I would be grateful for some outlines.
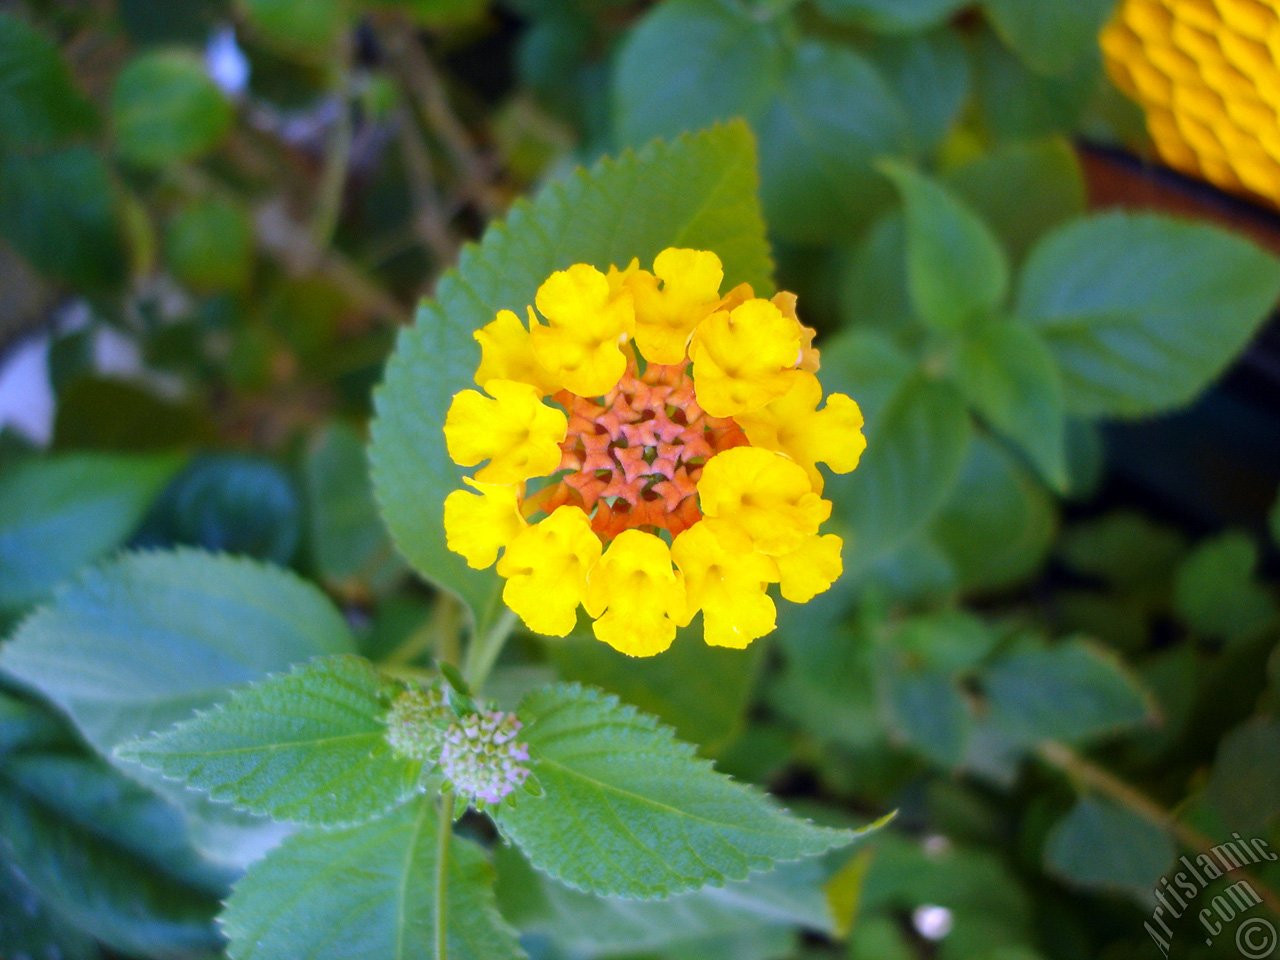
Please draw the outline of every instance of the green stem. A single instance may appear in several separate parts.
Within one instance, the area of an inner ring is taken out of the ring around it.
[[[474,638],[468,647],[462,671],[463,676],[473,693],[477,693],[490,672],[517,621],[517,615],[509,609],[504,609],[488,633],[481,637]]]
[[[354,137],[354,126],[351,96],[352,88],[351,43],[349,38],[343,42],[341,69],[335,89],[339,112],[327,150],[325,163],[318,188],[318,198],[311,227],[312,240],[318,253],[330,247],[340,216],[343,197],[351,160]]]
[[[439,808],[439,819],[435,870],[435,960],[447,960],[447,892],[454,809],[454,794],[449,792],[442,795]]]

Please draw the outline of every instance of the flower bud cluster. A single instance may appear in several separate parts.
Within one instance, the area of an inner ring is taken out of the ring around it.
[[[523,724],[514,714],[485,708],[476,713],[456,718],[444,733],[438,761],[442,772],[459,796],[479,809],[499,803],[518,787],[523,786],[530,774],[528,764],[530,757],[527,745],[515,739]]]

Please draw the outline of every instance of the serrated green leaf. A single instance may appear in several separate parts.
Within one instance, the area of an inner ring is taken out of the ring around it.
[[[214,148],[230,130],[233,119],[233,108],[209,75],[198,55],[185,49],[174,48],[144,52],[130,61],[117,77],[111,98],[110,113],[118,149],[127,159],[140,166],[156,168],[196,158]]]
[[[235,887],[221,918],[231,960],[393,960],[433,956],[436,929],[435,892],[438,820],[434,801],[425,797],[377,820],[340,831],[301,833],[290,838],[251,867]],[[493,902],[493,870],[480,850],[470,842],[454,837],[451,842],[446,898],[447,954],[450,960],[519,960],[525,956]]]
[[[1016,315],[1036,325],[1063,369],[1069,407],[1078,414],[1135,417],[1160,412],[1188,403],[1228,366],[1249,340],[1280,294],[1280,262],[1243,238],[1213,227],[1159,216],[1110,213],[1076,221],[1044,238],[1031,254],[1020,280]]]
[[[1098,61],[1098,35],[1117,0],[1038,0],[1030,4],[1022,0],[983,0],[984,10],[1001,36],[1027,64],[1039,72],[1050,75],[1068,75],[1084,60]]]
[[[181,465],[181,457],[86,454],[69,454],[26,461],[0,474],[0,610],[16,611],[46,598],[59,583],[117,547],[135,530],[153,501]]]
[[[964,466],[973,430],[961,396],[950,384],[913,373],[875,420],[868,418],[867,448],[855,472],[828,480],[826,495],[833,501],[836,515],[852,534],[845,562],[851,572],[893,551],[934,518],[952,492]],[[861,403],[861,393],[855,388],[849,394]]]
[[[819,7],[831,19],[885,33],[911,33],[941,23],[966,4],[968,0],[819,0]]]
[[[199,862],[186,844],[184,826],[180,812],[103,764],[79,757],[21,754],[0,763],[0,849],[28,883],[56,912],[113,949],[128,954],[175,956],[215,950],[220,941],[212,922],[222,888],[211,876],[201,877]]]
[[[956,379],[971,406],[992,428],[1019,446],[1044,478],[1056,491],[1063,492],[1067,482],[1066,455],[1066,407],[1062,383],[1055,359],[1036,330],[1018,321],[982,324],[966,333],[955,354]]]
[[[352,824],[371,818],[408,799],[422,789],[423,762],[398,756],[390,747],[384,720],[393,686],[359,656],[326,657],[233,693],[230,700],[149,739],[121,744],[116,755],[208,792],[212,799],[231,802],[246,811],[320,827]]]
[[[981,219],[939,182],[899,164],[882,162],[878,168],[891,179],[902,195],[905,210],[908,289],[918,318],[945,333],[954,333],[987,316],[1004,302],[1009,286],[1009,263],[996,237]]]
[[[759,293],[770,290],[770,260],[756,194],[755,158],[750,132],[740,124],[731,124],[607,160],[548,188],[532,203],[517,202],[506,222],[491,226],[479,246],[464,250],[457,270],[441,278],[435,300],[425,303],[414,326],[403,332],[377,395],[371,455],[376,495],[397,547],[422,575],[458,594],[480,619],[497,595],[498,579],[492,571],[475,571],[446,547],[442,519],[444,497],[462,484],[463,471],[448,459],[441,426],[453,394],[472,385],[480,354],[471,334],[505,308],[521,312],[550,273],[578,262],[626,265],[634,256],[647,263],[667,245],[715,250],[726,266],[726,287],[749,281]]]
[[[283,570],[244,560],[180,550],[129,554],[89,572],[59,592],[54,601],[28,618],[0,651],[0,669],[36,689],[66,712],[89,742],[107,756],[120,741],[143,736],[188,718],[194,710],[210,706],[230,687],[252,682],[318,655],[354,652],[354,641],[340,614],[316,588]]]
[[[1038,240],[1051,229],[1085,212],[1086,192],[1083,172],[1074,148],[1063,136],[1001,144],[943,175],[943,181],[973,208],[999,237],[1014,263],[1021,263]]]
[[[1047,558],[1058,529],[1058,512],[1052,498],[1036,478],[989,435],[979,435],[969,447],[969,456],[948,502],[941,508],[932,524],[932,535],[955,569],[961,588],[970,591],[1007,589],[1033,575]]]
[[[753,126],[759,139],[763,202],[772,233],[792,241],[819,242],[855,234],[872,211],[889,199],[884,184],[870,169],[879,156],[909,156],[913,149],[905,111],[871,64],[849,48],[814,38],[797,42],[788,36],[786,17],[762,17],[737,0],[674,0],[654,7],[625,40],[617,56],[614,89],[614,122],[621,141],[634,145],[741,115]]]
[[[1208,798],[1230,826],[1245,831],[1262,831],[1272,823],[1280,812],[1280,765],[1275,762],[1280,753],[1280,720],[1264,717],[1256,717],[1230,731],[1219,744],[1208,784]]]
[[[1109,801],[1088,796],[1083,798],[1053,828],[1045,840],[1044,859],[1046,869],[1075,885],[1126,892],[1145,904],[1159,880],[1172,866],[1176,853],[1175,845],[1167,832],[1136,813]]]
[[[44,147],[54,145],[91,127],[94,118],[91,105],[74,85],[69,71],[54,41],[42,31],[34,28],[10,13],[2,13],[0,17],[0,142],[8,147]]]
[[[599,687],[674,727],[678,738],[697,744],[706,756],[715,756],[740,733],[768,644],[754,644],[747,651],[710,647],[695,633],[684,629],[663,656],[639,659],[623,655],[592,637],[575,636],[547,645],[561,679]]]
[[[1114,655],[1084,640],[1070,640],[1047,648],[1031,648],[1017,651],[995,664],[983,678],[991,719],[1004,734],[1026,743],[1049,739],[1073,742],[1094,739],[1147,722],[1153,713],[1149,697]]]
[[[525,935],[535,934],[549,939],[566,954],[584,959],[659,952],[665,957],[671,949],[705,938],[749,932],[762,925],[804,928],[829,935],[836,933],[836,923],[822,886],[830,872],[816,860],[781,865],[775,870],[718,888],[700,890],[656,902],[597,897],[570,888],[536,872],[514,847],[501,847],[494,856],[498,874],[497,899],[504,916]]]
[[[1199,546],[1179,564],[1174,583],[1174,610],[1185,623],[1202,636],[1241,641],[1255,637],[1274,623],[1280,611],[1270,591],[1257,580],[1257,567],[1260,559],[1258,546],[1247,534],[1228,532]]]
[[[498,810],[497,821],[504,834],[520,846],[534,866],[570,886],[601,895],[658,900],[709,885],[720,885],[785,861],[802,859],[854,841],[857,833],[820,827],[788,815],[763,795],[714,771],[710,763],[694,756],[694,747],[674,739],[670,728],[598,691],[574,685],[556,685],[530,693],[517,712],[526,725],[522,733],[544,796],[521,795]]]

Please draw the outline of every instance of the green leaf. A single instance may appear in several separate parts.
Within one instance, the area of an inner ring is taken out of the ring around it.
[[[968,0],[819,0],[819,7],[830,19],[885,33],[912,33],[941,23],[967,4]]]
[[[346,0],[237,0],[254,30],[272,45],[282,50],[310,54],[319,57],[335,54],[339,34],[348,24],[349,11]]]
[[[181,464],[181,459],[173,456],[135,456],[88,454],[68,454],[23,462],[0,474],[0,609],[15,611],[46,598],[59,583],[117,547],[135,530],[156,497]]]
[[[1033,575],[1047,558],[1058,528],[1058,513],[1052,498],[1032,475],[991,437],[980,434],[971,447],[959,481],[933,523],[932,535],[956,570],[963,591],[984,591],[1008,589]]]
[[[1143,416],[1187,404],[1218,376],[1245,346],[1280,294],[1280,262],[1245,239],[1213,227],[1159,216],[1112,213],[1079,220],[1047,236],[1034,250],[1022,274],[1016,315],[1038,326],[1063,371],[1069,407],[1081,415]]]
[[[879,219],[858,243],[846,249],[841,266],[839,293],[841,315],[846,323],[854,328],[874,327],[887,333],[905,333],[917,326],[906,276],[906,227],[901,211],[893,211]],[[824,375],[828,366],[826,355],[829,345],[823,342]]]
[[[1268,519],[1269,529],[1273,542],[1280,543],[1280,497],[1278,497],[1270,512]]]
[[[0,833],[3,854],[53,910],[116,951],[128,954],[178,956],[216,949],[220,940],[212,924],[221,887],[206,880],[203,890],[190,875],[196,871],[196,858],[184,843],[185,828],[178,811],[104,765],[74,757],[19,755],[0,764]]]
[[[909,35],[901,38],[880,37],[866,47],[865,53],[885,78],[903,105],[910,121],[917,152],[928,155],[940,147],[954,127],[969,96],[972,78],[967,50],[954,30],[940,29],[926,33]]]
[[[517,712],[526,725],[521,738],[529,745],[534,771],[545,793],[539,797],[524,795],[499,809],[497,820],[504,834],[520,846],[535,867],[569,885],[598,895],[659,900],[708,885],[744,879],[750,871],[769,869],[780,861],[804,859],[856,840],[857,833],[820,827],[791,817],[754,789],[716,773],[709,762],[695,758],[693,746],[675,740],[670,729],[601,692],[574,685],[556,685],[530,693]]]
[[[108,169],[102,158],[86,146],[74,146],[33,154],[0,152],[0,234],[40,272],[90,290],[107,290],[119,287],[127,277],[127,260],[114,189]]]
[[[707,646],[697,634],[682,630],[672,647],[660,657],[639,658],[627,657],[592,637],[575,636],[548,644],[549,652],[562,679],[597,686],[674,727],[677,737],[697,745],[705,755],[715,756],[740,734],[768,644],[754,644],[747,651]]]
[[[33,702],[10,695],[0,690],[0,756],[20,748],[24,749],[68,742],[70,738],[62,722],[54,716],[48,708]]]
[[[888,700],[895,724],[909,742],[927,758],[943,767],[953,769],[960,765],[969,731],[969,714],[962,695],[954,680],[941,671],[925,669],[888,670],[886,680]]]
[[[434,300],[423,305],[414,326],[403,332],[377,395],[371,458],[376,495],[395,543],[419,573],[460,596],[479,620],[499,593],[494,571],[475,571],[446,547],[442,519],[444,497],[461,485],[463,470],[449,461],[441,428],[453,394],[472,385],[481,353],[471,334],[505,308],[520,311],[533,302],[537,287],[553,272],[578,262],[624,265],[636,256],[646,263],[668,245],[717,251],[726,267],[726,287],[749,281],[759,293],[770,291],[770,261],[756,195],[755,159],[750,133],[742,124],[732,124],[608,160],[549,187],[532,203],[517,201],[507,221],[490,227],[480,245],[464,251],[457,270],[442,277]]]
[[[966,205],[935,180],[897,164],[883,161],[878,168],[895,183],[902,196],[906,214],[907,269],[909,292],[918,317],[926,323],[946,333],[954,333],[999,308],[1009,291],[1009,268],[1005,254],[990,229]]]
[[[544,936],[567,954],[582,959],[657,952],[665,956],[673,949],[710,937],[738,934],[764,926],[802,927],[828,936],[837,934],[837,923],[823,886],[831,872],[818,860],[779,865],[775,870],[717,888],[693,891],[662,901],[640,901],[598,897],[572,889],[536,872],[514,847],[501,847],[496,854],[498,902],[504,916],[523,933]]]
[[[8,12],[0,15],[0,145],[7,147],[45,147],[55,145],[90,128],[94,119],[92,107],[72,81],[71,75],[53,39]]]
[[[789,240],[816,242],[853,234],[888,196],[870,165],[879,156],[911,154],[910,130],[903,109],[876,70],[853,50],[815,39],[789,40],[786,17],[761,18],[736,0],[672,0],[654,7],[623,43],[615,65],[614,122],[621,142],[634,145],[741,115],[754,127],[759,141],[763,202],[771,231]]]
[[[309,540],[312,561],[321,577],[332,585],[353,588],[370,581],[375,588],[395,579],[403,568],[391,545],[378,514],[370,480],[365,441],[354,427],[335,422],[322,429],[314,438],[303,465],[303,474],[309,502],[310,535]]]
[[[215,148],[232,127],[233,108],[208,74],[203,63],[193,51],[175,48],[145,52],[126,65],[117,78],[111,97],[110,111],[118,149],[125,158],[140,166],[157,168],[197,158]]]
[[[989,30],[982,30],[970,38],[975,85],[977,119],[986,127],[986,132],[998,139],[1026,139],[1073,133],[1081,126],[1083,116],[1095,97],[1100,82],[1098,57],[1082,59],[1070,75],[1063,77],[1047,77],[1032,71]]]
[[[962,391],[976,412],[994,429],[1018,445],[1049,484],[1060,493],[1067,485],[1066,450],[1066,418],[1063,388],[1056,362],[1038,333],[1021,322],[1009,321],[983,324],[967,332],[956,353],[956,375]]]
[[[1047,870],[1076,885],[1125,892],[1146,903],[1158,881],[1173,865],[1177,850],[1167,832],[1136,813],[1107,800],[1085,796],[1051,830],[1045,841],[1044,862]]]
[[[182,281],[199,293],[242,288],[249,279],[253,264],[254,240],[253,226],[246,210],[238,204],[223,198],[210,198],[187,204],[169,222],[165,244],[166,263]]]
[[[999,34],[1027,64],[1040,73],[1051,75],[1067,75],[1083,61],[1090,59],[1097,60],[1098,35],[1117,0],[1037,0],[1033,4],[1020,0],[983,0],[984,10]]]
[[[907,618],[899,624],[891,639],[893,649],[928,668],[950,676],[965,674],[982,662],[999,641],[999,634],[981,618],[962,610],[948,610]]]
[[[1208,784],[1208,798],[1231,827],[1248,832],[1261,831],[1268,827],[1280,812],[1280,766],[1275,761],[1280,752],[1280,720],[1258,717],[1248,721],[1227,734],[1220,743]]]
[[[423,761],[404,758],[391,751],[384,719],[395,686],[380,676],[366,660],[355,656],[329,657],[268,678],[234,694],[230,700],[151,738],[120,745],[116,755],[208,792],[210,797],[271,818],[321,826],[347,825],[369,819],[408,799],[422,788]]]
[[[1027,743],[1048,739],[1076,742],[1098,738],[1148,721],[1153,711],[1149,698],[1116,657],[1087,641],[1071,640],[1046,648],[1028,648],[1014,653],[995,664],[985,676],[983,682],[992,718],[1004,734]]]
[[[227,688],[255,681],[317,655],[354,652],[354,642],[342,617],[317,589],[288,572],[245,560],[183,551],[127,554],[111,564],[88,572],[24,622],[9,643],[0,650],[0,668],[45,695],[69,715],[86,739],[107,756],[121,740],[142,736],[188,718],[194,710],[211,706]]]
[[[1120,510],[1072,527],[1065,534],[1058,549],[1065,564],[1077,572],[1099,578],[1130,593],[1145,589],[1166,590],[1187,548],[1185,537],[1177,529],[1156,523],[1142,514]]]
[[[1021,263],[1037,241],[1047,232],[1065,222],[1084,213],[1086,205],[1086,190],[1080,162],[1071,143],[1061,136],[1044,139],[1001,144],[945,174],[942,180],[974,209],[999,237],[1014,263]]]
[[[6,947],[14,957],[26,956],[30,958],[60,957],[64,960],[101,960],[102,954],[92,939],[65,920],[20,876],[4,857],[0,856],[0,929],[4,933]]]
[[[1241,641],[1256,637],[1276,621],[1279,610],[1270,591],[1258,581],[1256,572],[1259,561],[1259,547],[1247,534],[1230,532],[1198,546],[1177,568],[1174,586],[1174,610],[1185,623],[1202,636]]]
[[[375,960],[433,956],[437,921],[434,902],[439,820],[432,800],[425,797],[377,820],[340,831],[301,833],[290,838],[251,867],[235,887],[221,918],[231,960]],[[451,841],[445,905],[448,960],[518,960],[525,956],[493,902],[493,870],[478,847],[455,836]]]
[[[868,417],[867,448],[855,472],[830,479],[825,492],[835,505],[836,514],[851,533],[851,547],[846,558],[846,568],[852,570],[894,550],[932,520],[951,494],[964,466],[972,430],[963,400],[952,385],[915,373],[905,383],[876,419]],[[849,394],[861,404],[862,394],[855,387]]]

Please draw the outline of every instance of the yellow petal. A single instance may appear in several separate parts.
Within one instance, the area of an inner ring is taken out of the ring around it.
[[[781,454],[755,447],[738,447],[717,454],[708,461],[697,485],[703,516],[723,520],[741,528],[761,552],[775,556],[795,551],[805,537],[817,532],[819,525],[830,516],[831,504],[814,493],[805,470]]]
[[[576,608],[585,598],[588,572],[601,556],[602,544],[591,528],[590,520],[580,508],[566,505],[558,508],[548,517],[537,524],[525,528],[507,547],[497,566],[497,572],[507,579],[502,598],[532,631],[547,635],[565,637],[576,625]]]
[[[806,469],[815,492],[822,492],[823,480],[815,464],[825,462],[836,473],[847,473],[855,468],[866,445],[862,432],[863,417],[856,403],[844,394],[830,394],[823,410],[818,410],[822,392],[818,379],[810,372],[801,370],[788,393],[757,411],[742,414],[735,418],[753,445],[785,454]]]
[[[529,332],[514,312],[502,309],[497,315],[496,319],[472,335],[481,345],[482,359],[475,375],[475,382],[483,388],[492,379],[519,381],[532,384],[542,396],[552,395],[563,387],[538,360],[533,351]],[[534,323],[531,309],[530,321]]]
[[[736,528],[711,520],[703,520],[676,536],[671,550],[672,556],[685,579],[688,603],[687,617],[691,617],[700,608],[703,614],[704,639],[709,645],[743,648],[756,638],[768,634],[776,627],[776,607],[766,591],[767,583],[778,579],[777,567],[772,559],[754,550],[749,540]]]
[[[527,525],[520,511],[520,486],[478,483],[469,477],[463,481],[478,491],[479,495],[460,490],[451,492],[444,501],[444,522],[448,549],[465,557],[469,566],[478,569],[488,568],[496,560],[499,550],[511,542]]]
[[[585,607],[595,619],[593,630],[597,638],[629,656],[650,656],[666,650],[675,638],[677,625],[685,613],[686,602],[683,578],[673,569],[670,550],[665,542],[654,534],[632,529],[619,534],[590,573]]]
[[[447,415],[444,430],[448,452],[456,464],[469,467],[489,459],[489,464],[476,472],[476,478],[485,483],[511,484],[552,473],[558,468],[561,456],[559,445],[566,435],[567,419],[564,412],[543,404],[536,388],[526,383],[506,380],[491,380],[485,385],[492,399],[472,390],[464,390],[455,395]]]
[[[805,538],[798,549],[788,554],[778,556],[776,560],[780,576],[780,591],[785,599],[798,603],[807,602],[820,593],[824,592],[839,578],[843,571],[841,555],[842,539],[833,534],[819,536],[813,535]]]
[[[538,309],[547,320],[547,325],[536,324],[531,327],[531,342],[535,356],[551,375],[573,393],[585,397],[600,396],[614,387],[625,371],[627,362],[621,346],[634,327],[634,309],[630,288],[623,284],[616,295],[611,293],[609,279],[594,266],[579,264],[553,274],[538,290],[536,300]]]
[[[731,417],[758,409],[787,392],[797,375],[796,366],[800,358],[801,330],[797,320],[785,316],[777,306],[766,300],[753,298],[730,311],[717,311],[702,321],[694,331],[689,353],[694,365],[695,394],[699,405],[714,417]]]
[[[635,335],[637,346],[647,361],[659,364],[675,364],[684,361],[689,337],[698,323],[717,307],[720,300],[719,287],[723,280],[722,264],[714,252],[669,248],[657,255],[649,281],[632,283],[636,315]]]
[[[816,335],[816,330],[806,326],[800,325],[801,336],[799,369],[816,373],[820,366],[820,352],[812,345]],[[770,301],[787,317],[798,321],[797,307],[798,299],[796,294],[780,290]]]

